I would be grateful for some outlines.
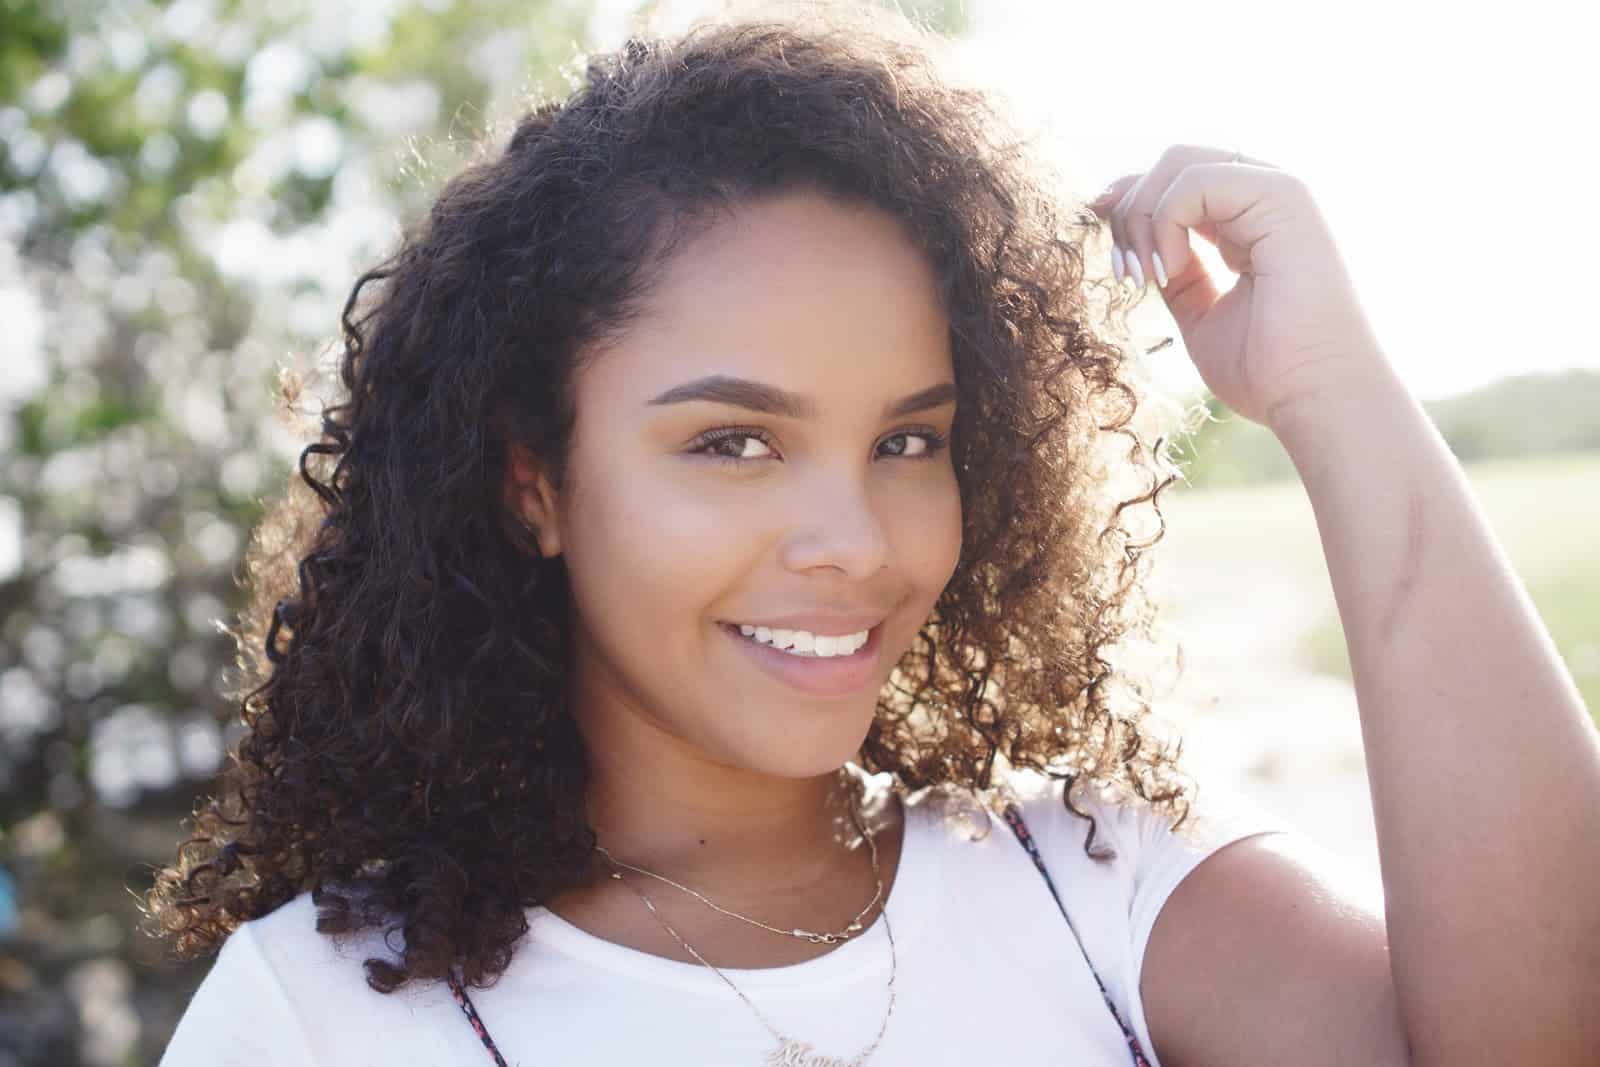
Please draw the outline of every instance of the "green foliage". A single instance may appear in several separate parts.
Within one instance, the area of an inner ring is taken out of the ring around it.
[[[1214,488],[1285,480],[1295,476],[1293,465],[1270,430],[1236,414],[1208,391],[1201,399],[1207,418],[1193,433],[1174,442],[1173,452],[1190,488]]]
[[[165,983],[172,1001],[126,1060],[152,1063],[201,968],[173,969],[127,936],[150,864],[171,861],[179,823],[238,724],[222,695],[234,648],[215,624],[231,622],[241,599],[234,568],[266,494],[284,481],[302,442],[285,437],[273,393],[278,363],[306,365],[337,334],[338,312],[356,275],[382,251],[381,240],[340,247],[332,238],[374,206],[396,222],[416,215],[460,158],[460,146],[516,114],[527,92],[558,86],[556,69],[583,37],[587,8],[560,0],[399,3],[391,26],[365,36],[344,32],[356,19],[305,0],[260,4],[0,0],[0,252],[0,288],[24,290],[37,311],[34,386],[0,406],[0,500],[22,516],[20,568],[0,577],[0,671],[11,684],[0,712],[0,866],[14,876],[33,937],[0,943],[0,1060],[71,1064],[71,1033],[33,1028],[35,1045],[10,1045],[22,1017],[78,1018],[54,1007],[74,963],[100,956],[134,968],[142,1005]],[[407,91],[435,103],[398,122],[386,96]],[[277,270],[299,243],[320,250],[297,267]],[[30,692],[28,714],[15,716],[10,695]],[[304,146],[323,137],[322,166]]]
[[[68,39],[68,28],[57,18],[47,12],[46,5],[34,0],[0,0],[0,101],[11,101],[37,76],[48,61],[58,56],[65,47]]]
[[[1581,451],[1600,451],[1600,371],[1576,369],[1555,373],[1506,378],[1467,393],[1423,404],[1454,455],[1464,463],[1503,458],[1553,455]],[[1236,415],[1209,393],[1202,400],[1212,418],[1176,450],[1191,488],[1212,488],[1294,480],[1299,476],[1271,430]]]
[[[970,16],[968,10],[968,0],[871,0],[875,5],[898,11],[919,24],[951,36],[958,36],[970,29]]]
[[[1545,455],[1600,449],[1600,371],[1573,369],[1561,372],[1512,377],[1460,396],[1447,398],[1428,405],[1429,413],[1456,455],[1463,462],[1502,458]]]

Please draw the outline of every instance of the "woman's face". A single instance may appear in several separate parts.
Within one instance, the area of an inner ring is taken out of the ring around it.
[[[956,566],[961,542],[961,502],[947,441],[956,408],[948,328],[929,265],[889,215],[805,191],[748,204],[675,252],[628,339],[606,348],[576,380],[577,414],[567,486],[529,509],[546,554],[564,554],[575,602],[574,711],[593,751],[597,735],[641,741],[646,752],[785,777],[820,776],[854,757],[870,725],[879,690],[927,617]],[[802,657],[758,644],[736,629],[741,624],[837,636],[869,629],[867,645],[844,657]]]

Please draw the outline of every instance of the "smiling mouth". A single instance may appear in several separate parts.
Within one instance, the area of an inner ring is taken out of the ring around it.
[[[813,653],[794,652],[763,643],[741,632],[737,624],[722,622],[716,624],[737,642],[741,658],[771,678],[811,697],[838,698],[857,696],[879,684],[879,656],[883,624],[882,620],[869,629],[867,642],[849,654],[820,656]]]
[[[859,646],[848,652],[820,655],[813,651],[804,651],[785,647],[761,640],[752,634],[746,634],[742,631],[741,624],[722,622],[718,624],[732,636],[745,642],[799,659],[834,660],[849,660],[861,655],[873,642],[874,633],[882,626],[881,622],[866,630],[866,637]]]

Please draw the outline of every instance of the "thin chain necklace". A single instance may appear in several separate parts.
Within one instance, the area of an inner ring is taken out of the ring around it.
[[[811,1045],[781,1034],[727,976],[698,953],[667,923],[644,893],[614,870],[610,876],[626,884],[682,947],[715,973],[745,1002],[780,1044],[764,1060],[768,1067],[860,1067],[880,1044],[895,1003],[894,979],[897,971],[897,957],[887,911],[883,911],[882,916],[891,951],[891,971],[888,984],[889,1000],[885,1018],[876,1037],[868,1048],[849,1061],[815,1053]],[[874,898],[874,903],[883,892],[875,836],[866,831],[852,805],[851,816],[857,828],[869,843],[874,875],[878,882],[878,894]],[[802,930],[786,931],[755,923],[775,932],[814,940],[825,935],[808,934]],[[660,876],[616,861],[606,850],[597,845],[596,850],[602,852],[611,864],[623,866],[668,881]],[[695,895],[707,903],[712,903],[696,892]]]
[[[716,911],[772,932],[820,944],[837,944],[848,940],[865,930],[863,919],[882,897],[884,888],[879,869],[877,846],[874,837],[863,832],[869,846],[876,885],[874,897],[843,930],[837,933],[827,932],[814,932],[802,929],[783,930],[721,907],[699,893],[670,879],[650,871],[618,860],[603,846],[596,845],[595,850],[603,854],[612,865],[628,869],[666,883],[694,896]],[[612,877],[620,880],[621,876],[613,872]],[[862,825],[856,821],[859,830]]]

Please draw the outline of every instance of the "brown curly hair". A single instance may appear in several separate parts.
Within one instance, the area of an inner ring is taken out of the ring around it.
[[[817,17],[718,17],[669,40],[636,38],[588,61],[586,75],[566,100],[536,102],[498,153],[482,147],[385,261],[358,279],[342,314],[341,402],[322,412],[320,440],[303,449],[296,478],[254,531],[245,562],[250,598],[238,629],[242,735],[213,796],[195,808],[192,834],[146,895],[146,923],[185,959],[213,950],[237,926],[310,889],[325,933],[381,926],[404,934],[400,961],[366,960],[367,983],[382,993],[459,968],[463,982],[482,985],[502,973],[528,926],[524,911],[581,882],[597,839],[585,820],[586,756],[567,703],[568,591],[562,558],[544,559],[503,495],[510,445],[529,447],[559,480],[574,419],[571,387],[581,353],[635,313],[652,265],[731,203],[801,186],[861,200],[903,220],[937,270],[960,397],[950,445],[962,502],[962,556],[930,615],[881,692],[858,762],[902,796],[929,785],[981,794],[998,786],[994,763],[1123,787],[1185,820],[1193,781],[1149,728],[1148,688],[1107,656],[1124,639],[1152,631],[1142,552],[1162,538],[1134,539],[1119,524],[1125,509],[1156,498],[1179,475],[1131,424],[1142,398],[1124,344],[1125,291],[1085,268],[1091,252],[1106,260],[1102,223],[1028,147],[992,93],[961,85],[940,63],[946,44],[906,18],[861,5]],[[1119,500],[1111,477],[1132,472],[1146,485]]]

